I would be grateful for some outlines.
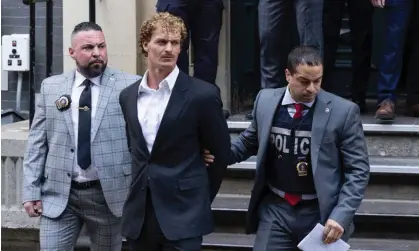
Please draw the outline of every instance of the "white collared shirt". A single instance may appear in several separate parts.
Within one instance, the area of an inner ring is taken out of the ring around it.
[[[281,104],[282,105],[288,106],[288,111],[289,115],[293,118],[296,111],[295,107],[290,105],[293,105],[291,104],[299,103],[303,104],[308,107],[312,107],[314,101],[312,101],[308,103],[300,102],[296,102],[292,97],[289,90],[289,87],[287,87]],[[309,110],[310,109],[304,109],[302,113],[303,113],[303,117]]]
[[[85,170],[81,169],[77,162],[77,153],[78,135],[79,113],[79,102],[81,94],[85,87],[82,83],[86,78],[76,70],[75,79],[73,84],[71,96],[72,102],[71,107],[73,127],[74,129],[75,143],[76,147],[75,154],[75,159],[73,167],[73,180],[79,182],[83,182],[95,180],[99,179],[97,168],[94,166],[93,157],[92,160],[92,165]],[[91,128],[93,128],[94,122],[94,118],[96,113],[98,101],[99,97],[100,83],[101,76],[93,78],[89,80],[93,82],[93,84],[91,87],[92,102],[91,113]]]
[[[144,75],[140,83],[138,93],[137,103],[138,119],[140,123],[144,137],[146,141],[148,150],[151,154],[152,149],[163,115],[165,111],[171,95],[173,89],[176,81],[179,74],[179,70],[177,65],[174,70],[163,80],[159,84],[159,88],[155,90],[149,87],[147,83],[148,70]]]

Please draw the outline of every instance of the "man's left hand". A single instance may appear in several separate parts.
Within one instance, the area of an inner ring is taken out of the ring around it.
[[[325,244],[329,244],[334,242],[341,238],[344,232],[344,230],[342,226],[338,223],[335,221],[331,219],[330,219],[326,222],[323,235],[323,240]]]

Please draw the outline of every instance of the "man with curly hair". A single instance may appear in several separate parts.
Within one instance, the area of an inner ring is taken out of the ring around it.
[[[125,119],[129,150],[133,159],[132,166],[132,181],[127,199],[123,208],[122,232],[132,250],[186,250],[195,251],[201,249],[202,236],[213,231],[213,222],[211,208],[211,203],[219,189],[231,146],[227,124],[222,111],[222,105],[217,88],[213,85],[188,75],[180,70],[176,64],[182,44],[187,36],[186,27],[181,19],[168,13],[163,12],[154,15],[142,25],[140,33],[140,44],[142,52],[146,56],[148,68],[142,79],[123,90],[120,95],[120,103]],[[201,155],[202,147],[208,148],[218,159],[207,169]]]

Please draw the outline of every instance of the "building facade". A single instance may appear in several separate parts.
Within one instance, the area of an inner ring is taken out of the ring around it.
[[[22,0],[1,0],[1,35],[20,34],[29,34],[29,6],[24,4]],[[35,89],[39,90],[40,84],[45,77],[46,67],[46,38],[46,3],[36,3],[36,22],[35,65]],[[53,15],[53,55],[52,74],[60,74],[63,70],[63,0],[54,0]],[[17,72],[2,72],[1,91],[1,110],[14,109],[16,106]],[[21,109],[25,114],[29,109],[29,72],[23,72],[23,80],[21,102]]]
[[[141,54],[138,46],[139,38],[139,29],[142,23],[155,12],[156,0],[125,0],[121,1],[109,0],[96,0],[96,23],[102,26],[107,40],[109,62],[109,66],[134,74],[143,74],[145,67],[144,59]],[[54,22],[53,33],[53,64],[52,74],[58,74],[74,69],[74,61],[69,57],[68,50],[72,30],[77,23],[89,20],[89,0],[53,0],[53,18]],[[2,15],[2,35],[19,34],[29,34],[29,6],[24,4],[22,0],[3,0],[1,5]],[[35,90],[38,91],[42,81],[46,76],[45,59],[45,38],[46,6],[45,2],[38,2],[36,6],[36,30],[35,51],[36,55],[35,66]],[[228,110],[229,105],[228,70],[226,64],[226,32],[227,28],[224,24],[221,37],[219,55],[219,69],[216,83],[221,87],[223,103]],[[6,73],[9,77],[2,82],[2,110],[13,109],[16,105],[16,91],[17,73],[13,72]],[[21,106],[24,113],[29,110],[29,72],[25,72],[23,85]],[[224,19],[228,18],[225,11]],[[225,0],[226,9],[228,4]]]

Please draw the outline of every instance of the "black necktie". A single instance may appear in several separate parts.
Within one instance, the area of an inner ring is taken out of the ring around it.
[[[90,143],[91,125],[91,86],[93,83],[88,79],[87,79],[82,83],[85,87],[81,94],[79,102],[79,112],[78,135],[77,157],[78,165],[84,170],[88,168],[91,164],[91,147]]]

